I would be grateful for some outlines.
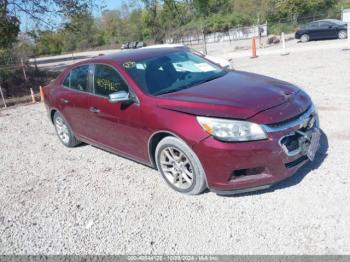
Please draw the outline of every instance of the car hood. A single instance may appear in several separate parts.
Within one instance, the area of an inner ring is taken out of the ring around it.
[[[196,115],[240,119],[248,119],[253,117],[260,113],[269,111],[269,110],[287,103],[289,106],[284,108],[289,112],[283,112],[282,116],[268,116],[256,118],[256,122],[271,123],[279,122],[293,117],[302,111],[304,111],[309,107],[311,102],[308,96],[298,88],[291,84],[268,77],[241,71],[230,71],[224,76],[208,82],[180,91],[159,96],[158,106],[162,108]]]

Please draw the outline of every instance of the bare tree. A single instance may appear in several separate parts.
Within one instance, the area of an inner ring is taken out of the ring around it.
[[[91,9],[96,7],[94,0],[0,0],[0,9],[2,17],[17,17],[19,20],[21,14],[24,14],[34,22],[36,23],[45,25],[51,28],[55,27],[54,19],[49,18],[55,18],[58,16],[72,16],[81,12],[85,10]]]

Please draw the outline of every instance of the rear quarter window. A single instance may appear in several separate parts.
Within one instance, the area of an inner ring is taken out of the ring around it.
[[[332,24],[328,22],[320,22],[319,26],[320,24],[320,28],[328,28],[333,25],[334,24]]]
[[[70,88],[70,71],[64,80],[62,84],[64,84],[62,85],[68,88]]]
[[[76,90],[81,91],[87,92],[88,90],[88,81],[89,69],[89,65],[82,65],[71,70],[69,74],[68,74],[63,82],[63,86]]]

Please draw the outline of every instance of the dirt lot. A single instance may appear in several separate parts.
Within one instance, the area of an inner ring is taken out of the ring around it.
[[[238,58],[233,61],[236,69],[258,72],[295,83],[306,90],[313,98],[319,110],[324,135],[321,149],[314,163],[309,163],[290,179],[281,183],[268,191],[232,197],[220,197],[213,193],[192,197],[178,194],[168,188],[156,171],[144,166],[87,145],[72,149],[68,149],[62,146],[46,116],[43,104],[23,106],[0,111],[0,253],[7,254],[163,254],[350,254],[350,192],[349,188],[350,152],[350,51],[345,52],[338,48],[318,49],[319,42],[314,42],[315,50],[301,53],[295,52],[286,57],[275,54],[262,56],[257,59]]]

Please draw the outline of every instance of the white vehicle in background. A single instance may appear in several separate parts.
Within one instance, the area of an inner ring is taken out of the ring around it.
[[[143,49],[156,48],[187,48],[189,49],[194,53],[201,56],[226,69],[233,69],[231,62],[223,58],[207,55],[201,52],[191,48],[182,44],[160,44],[158,45],[154,45],[143,47]]]
[[[344,9],[342,12],[342,21],[346,23],[350,23],[350,8],[348,9]]]

